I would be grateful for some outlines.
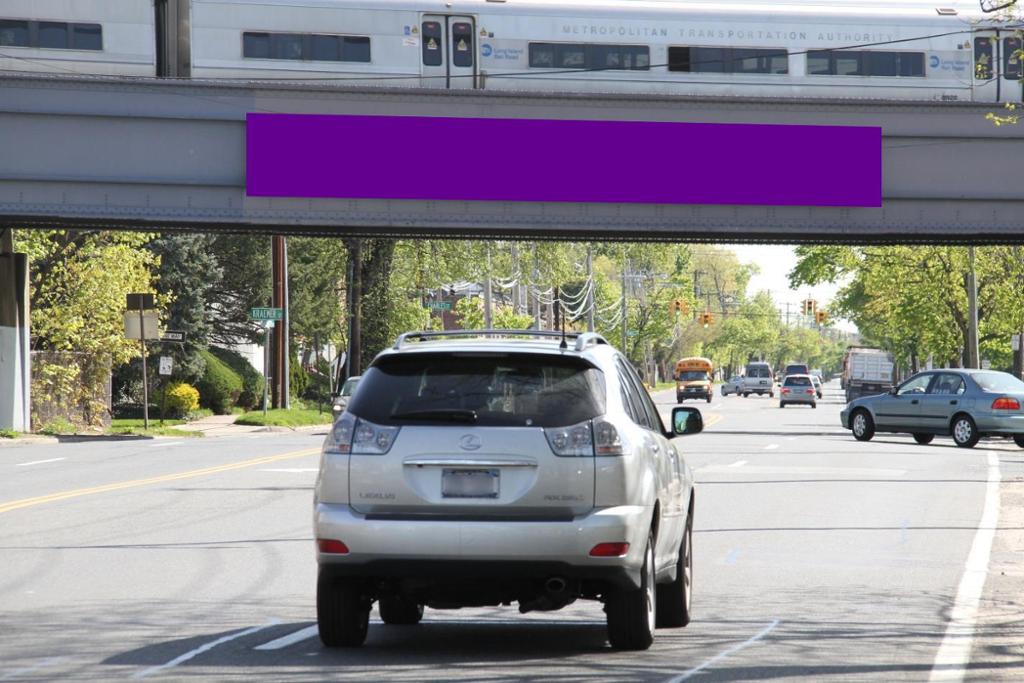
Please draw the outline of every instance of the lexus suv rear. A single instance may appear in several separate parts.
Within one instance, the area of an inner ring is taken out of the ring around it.
[[[692,565],[693,477],[671,437],[702,430],[701,414],[694,408],[674,408],[672,432],[665,431],[657,410],[630,364],[598,334],[571,336],[517,330],[510,332],[413,333],[401,336],[394,347],[378,356],[362,377],[360,388],[325,439],[315,493],[314,527],[319,565],[317,607],[320,638],[328,646],[359,646],[367,637],[369,612],[375,600],[384,624],[416,624],[425,609],[518,604],[519,611],[557,610],[581,599],[603,601],[611,645],[626,649],[647,649],[657,627],[681,627],[689,623]]]

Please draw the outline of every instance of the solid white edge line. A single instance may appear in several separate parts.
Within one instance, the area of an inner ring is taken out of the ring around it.
[[[727,466],[731,468],[736,468],[741,467],[747,463],[749,461],[745,460],[739,460]]]
[[[729,656],[753,644],[766,636],[779,625],[780,619],[775,619],[761,631],[744,642],[735,645],[723,651],[714,657],[708,660],[697,667],[689,670],[684,673],[669,680],[667,683],[679,683],[688,679]]]
[[[135,673],[131,678],[140,679],[161,671],[172,668],[222,644],[280,624],[281,622],[275,619],[264,624],[225,636],[204,644],[179,656],[164,664],[151,667]]]
[[[28,466],[33,465],[53,462],[65,460],[65,457],[57,457],[59,458],[54,458],[42,460],[20,463],[15,464],[15,466]]]
[[[929,681],[962,681],[969,664],[978,609],[988,572],[989,559],[999,517],[1001,479],[998,455],[992,451],[987,451],[988,472],[984,507],[957,592],[943,640],[935,657]]]
[[[310,638],[318,634],[318,625],[313,625],[253,648],[255,650],[272,650],[281,649]]]
[[[769,444],[764,447],[765,450],[772,450],[777,449],[779,448],[779,444]]]

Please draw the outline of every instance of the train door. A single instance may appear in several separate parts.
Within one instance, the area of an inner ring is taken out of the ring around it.
[[[475,22],[472,17],[449,15],[423,15],[420,28],[421,32],[421,82],[424,87],[459,89],[472,89],[477,87],[477,61],[475,33]]]
[[[995,31],[976,34],[973,47],[974,57],[974,102],[1021,102],[1024,98],[1022,87],[1022,38],[1019,32]]]

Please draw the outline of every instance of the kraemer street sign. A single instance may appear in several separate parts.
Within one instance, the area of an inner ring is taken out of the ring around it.
[[[435,310],[448,311],[452,310],[452,306],[451,302],[443,301],[432,301],[424,303],[424,308]]]
[[[255,307],[250,310],[250,319],[257,321],[264,321],[268,320],[273,321],[279,321],[283,320],[283,308]]]

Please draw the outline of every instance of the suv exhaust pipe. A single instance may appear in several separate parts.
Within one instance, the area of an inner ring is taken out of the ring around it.
[[[545,581],[544,587],[548,594],[557,595],[564,593],[567,587],[567,583],[565,579],[561,577],[551,577]]]

